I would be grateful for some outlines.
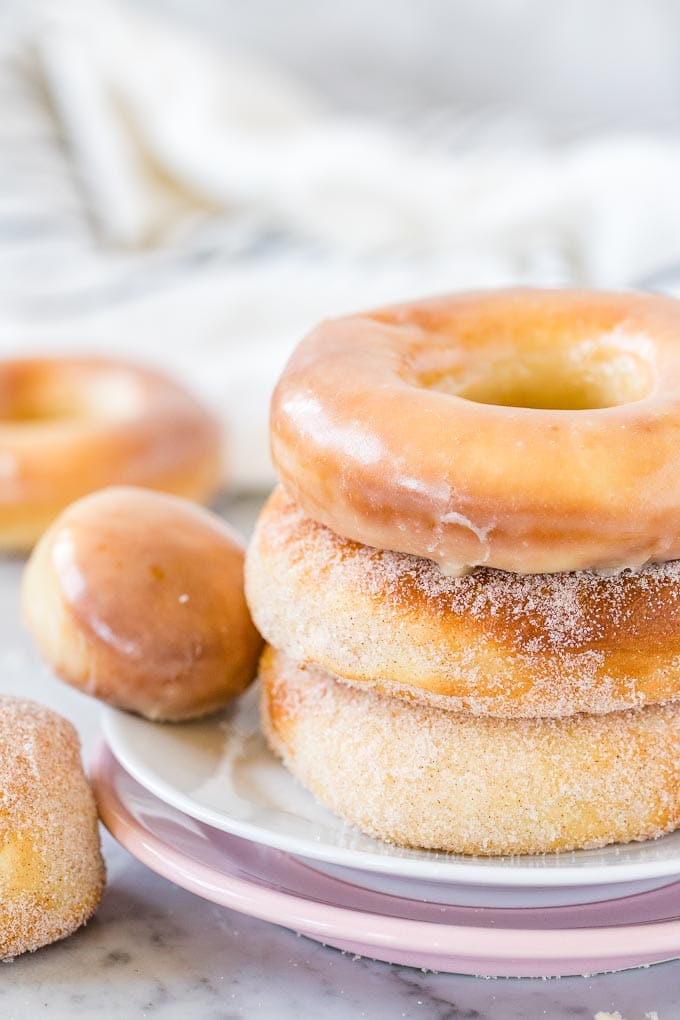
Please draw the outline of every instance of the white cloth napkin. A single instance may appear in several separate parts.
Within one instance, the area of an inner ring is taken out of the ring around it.
[[[53,0],[36,18],[34,31],[37,59],[102,233],[111,242],[133,245],[157,244],[178,237],[199,220],[215,214],[248,216],[271,229],[280,228],[352,253],[470,250],[497,251],[515,259],[534,248],[557,247],[582,277],[615,283],[649,270],[680,252],[679,144],[640,138],[609,138],[552,151],[485,151],[452,154],[419,142],[417,131],[409,135],[327,112],[296,82],[254,62],[216,49],[175,26],[105,0]]]
[[[504,128],[497,145],[487,129],[484,146],[460,147],[451,116],[449,138],[347,118],[326,109],[297,82],[249,58],[228,53],[172,23],[109,0],[51,0],[20,4],[20,28],[0,38],[0,146],[5,164],[0,200],[0,240],[7,222],[18,237],[0,246],[0,352],[100,350],[141,358],[177,373],[221,414],[230,435],[232,481],[243,487],[267,485],[272,477],[267,448],[267,407],[270,390],[292,346],[320,317],[448,289],[527,282],[625,286],[680,256],[680,146],[677,141],[638,137],[604,137],[556,149],[534,143],[528,147]]]

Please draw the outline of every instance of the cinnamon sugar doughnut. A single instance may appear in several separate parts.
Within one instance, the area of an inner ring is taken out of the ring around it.
[[[52,711],[33,702],[0,695],[0,959],[5,960],[63,938],[85,923],[97,908],[104,886],[104,867],[101,855],[95,803],[80,762],[78,737],[72,725]]]
[[[296,661],[314,664],[344,679],[375,687],[396,697],[428,702],[451,710],[506,717],[563,716],[579,712],[602,713],[680,698],[680,562],[676,561],[606,578],[590,572],[528,576],[483,569],[459,578],[445,577],[433,562],[399,553],[381,551],[344,539],[306,517],[298,506],[280,489],[273,494],[261,513],[246,559],[246,590],[254,620],[265,639]]]
[[[313,668],[302,669],[269,647],[262,658],[262,726],[271,746],[301,783],[326,807],[366,833],[396,844],[469,854],[536,854],[652,838],[680,827],[680,705],[655,706],[598,716],[579,715],[559,720],[477,718],[398,700],[346,685]]]
[[[221,478],[220,428],[210,415],[179,385],[156,371],[116,360],[100,358],[54,358],[0,361],[0,550],[27,550],[64,507],[84,494],[111,484],[137,484],[200,500],[211,497]]]
[[[271,419],[272,454],[281,480],[309,517],[360,543],[436,560],[445,573],[457,574],[479,565],[523,573],[622,568],[680,558],[680,303],[665,296],[577,291],[512,290],[442,297],[325,322],[302,342],[288,364],[273,396]]]
[[[243,591],[243,546],[235,534],[219,517],[188,501],[143,489],[110,488],[84,498],[68,508],[41,538],[25,569],[22,591],[23,615],[46,660],[64,681],[117,707],[131,710],[153,719],[177,720],[201,716],[222,707],[254,678],[262,642],[250,618]]]

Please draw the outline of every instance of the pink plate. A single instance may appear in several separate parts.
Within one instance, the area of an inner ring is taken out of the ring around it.
[[[315,870],[299,859],[214,829],[179,812],[143,788],[122,767],[102,741],[93,759],[92,774],[102,819],[111,833],[129,852],[160,875],[210,901],[283,926],[331,946],[384,961],[447,972],[491,976],[559,976],[622,969],[680,958],[680,882],[652,891],[604,902],[546,908],[486,908],[423,902],[366,889]]]

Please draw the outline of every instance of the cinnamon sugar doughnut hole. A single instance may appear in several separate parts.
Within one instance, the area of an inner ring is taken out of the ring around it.
[[[655,838],[680,826],[680,705],[653,706],[602,715],[577,715],[562,719],[487,719],[407,702],[341,683],[319,669],[300,667],[268,646],[260,664],[262,726],[270,746],[296,778],[326,807],[366,833],[397,845],[479,855],[535,854]]]
[[[108,358],[64,357],[0,361],[0,551],[26,551],[64,507],[85,494],[113,484],[139,485],[205,502],[215,493],[223,474],[220,429],[216,421],[181,385],[152,369]]]
[[[25,568],[22,589],[23,616],[45,659],[64,681],[110,704],[156,720],[185,720],[214,712],[246,688],[255,675],[262,642],[250,618],[243,591],[243,547],[237,536],[219,517],[189,501],[139,488],[110,488],[83,498],[67,508],[41,538]]]
[[[59,715],[33,702],[0,695],[0,959],[6,960],[66,937],[86,922],[97,908],[104,887],[105,871],[101,854],[95,802],[81,765],[79,741],[74,727]]]

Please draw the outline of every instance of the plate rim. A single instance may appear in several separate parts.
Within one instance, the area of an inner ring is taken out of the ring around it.
[[[521,888],[576,887],[595,885],[615,885],[658,878],[680,876],[680,854],[675,862],[668,860],[634,862],[626,861],[577,866],[543,867],[515,864],[510,868],[500,863],[478,863],[474,860],[463,862],[455,855],[450,861],[440,858],[430,861],[415,860],[393,855],[382,856],[351,848],[335,847],[303,838],[279,833],[254,823],[237,819],[202,804],[161,778],[141,767],[126,745],[118,727],[130,718],[129,713],[105,705],[100,716],[105,739],[115,758],[138,783],[161,800],[183,813],[209,826],[258,844],[303,858],[320,861],[358,870],[444,883],[490,887]],[[135,717],[135,721],[154,726],[163,725]]]
[[[126,770],[102,738],[90,758],[90,774],[103,821],[110,833],[125,849],[154,872],[203,898],[239,912],[297,931],[323,943],[344,942],[404,954],[446,957],[470,967],[483,963],[483,968],[466,973],[486,973],[489,964],[513,964],[519,976],[541,976],[547,973],[574,974],[570,962],[587,961],[601,971],[672,960],[680,957],[680,922],[679,918],[626,924],[575,928],[533,929],[462,926],[386,915],[314,900],[240,877],[221,873],[203,861],[192,859],[147,827],[143,827],[120,798],[113,779],[114,769]],[[634,944],[643,932],[650,942],[636,951]],[[148,797],[155,798],[153,792],[143,787]]]

